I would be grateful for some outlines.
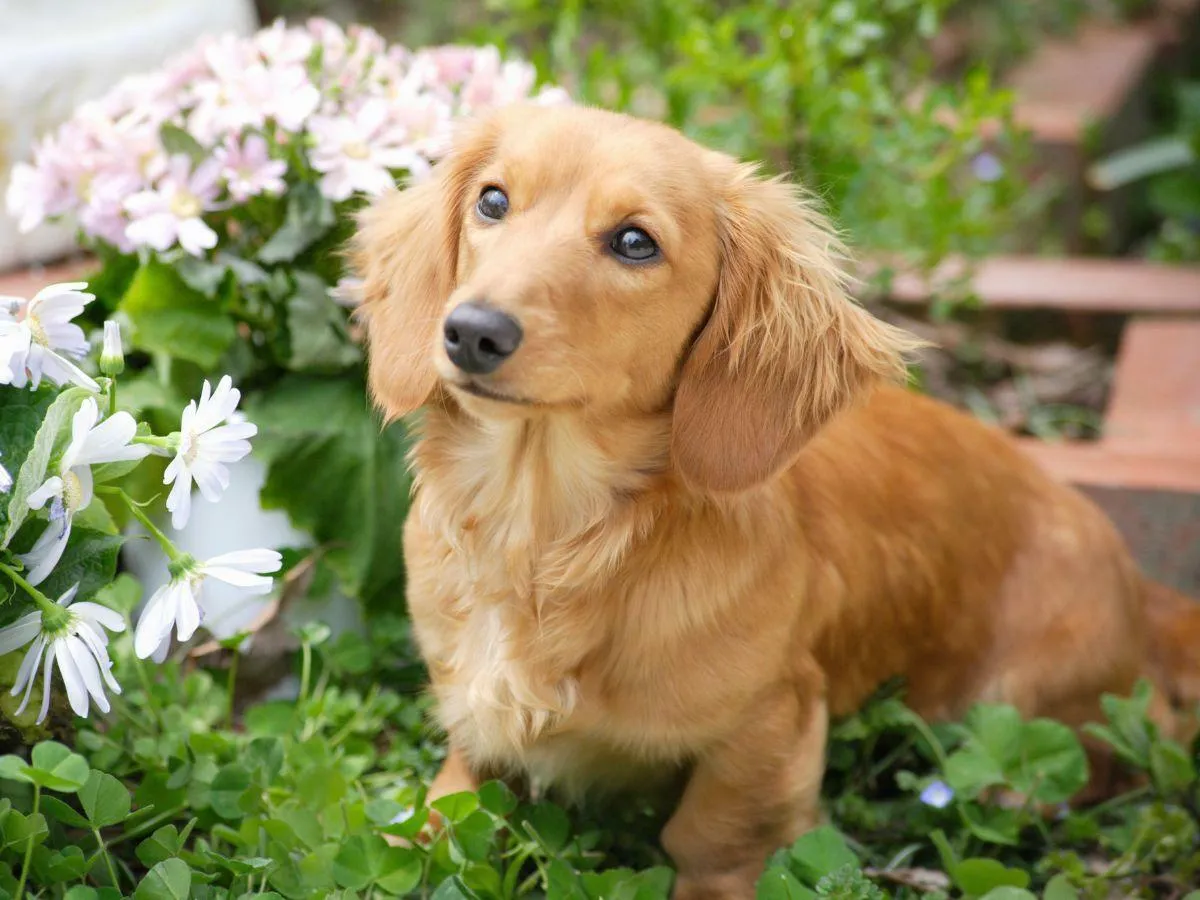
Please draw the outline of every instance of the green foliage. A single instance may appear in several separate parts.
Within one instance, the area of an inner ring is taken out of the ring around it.
[[[330,642],[326,629],[305,628],[298,634],[313,665],[304,669],[298,699],[250,705],[236,730],[228,726],[230,684],[216,673],[167,663],[160,680],[126,688],[119,714],[96,730],[81,730],[75,751],[50,741],[35,746],[30,759],[0,756],[0,814],[0,890],[14,897],[22,879],[28,896],[67,898],[410,897],[578,900],[656,900],[668,897],[674,876],[653,840],[671,807],[643,816],[625,799],[617,806],[567,810],[550,798],[531,802],[500,781],[436,800],[432,821],[423,790],[438,763],[440,743],[424,725],[425,699],[379,686],[398,633],[383,615],[372,637]],[[1178,893],[1200,876],[1199,782],[1166,781],[1100,806],[1053,815],[1034,808],[1078,783],[1082,751],[1073,733],[1045,720],[1023,721],[1008,707],[980,705],[959,725],[929,728],[888,688],[858,715],[834,725],[825,798],[834,819],[771,855],[756,888],[762,900],[880,900],[916,897],[915,880],[942,879],[939,895],[988,900],[1064,900],[1139,895],[1153,885]],[[1135,770],[1150,771],[1155,745],[1183,754],[1147,723],[1144,687],[1131,698],[1108,698],[1096,737],[1114,744]],[[957,794],[945,809],[928,808],[918,797],[930,777],[956,784]],[[996,788],[1029,790],[1021,809],[1000,809],[983,793]],[[128,634],[113,643],[116,661],[132,665]],[[994,826],[997,813],[1008,815],[1015,841]],[[118,609],[126,586],[119,581],[106,595]],[[856,813],[865,805],[883,810],[874,820]]]
[[[796,175],[824,201],[856,246],[902,253],[918,265],[932,265],[950,253],[979,253],[993,248],[1014,226],[1019,201],[1027,194],[1015,173],[1024,143],[1009,125],[1010,99],[979,69],[953,84],[937,84],[928,40],[937,30],[949,0],[848,0],[789,3],[666,0],[547,4],[529,0],[490,0],[486,32],[491,40],[498,33],[533,59],[543,75],[566,85],[584,101],[664,118],[706,144]],[[971,164],[985,151],[995,156],[993,171],[980,178]]]
[[[324,561],[331,566],[349,592],[366,600],[392,606],[403,594],[398,550],[410,491],[410,479],[404,459],[408,441],[402,428],[381,430],[357,377],[333,378],[290,376],[252,402],[248,412],[260,428],[254,451],[268,464],[268,478],[261,495],[265,506],[286,509],[292,521],[329,546]]]
[[[1157,261],[1183,263],[1200,261],[1200,81],[1180,81],[1175,87],[1173,120],[1170,131],[1114,153],[1096,162],[1089,171],[1089,181],[1100,190],[1113,190],[1136,184],[1143,186],[1149,208],[1158,219],[1157,230],[1148,247],[1148,256]]]

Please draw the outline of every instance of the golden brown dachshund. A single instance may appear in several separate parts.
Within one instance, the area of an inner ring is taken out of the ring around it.
[[[1126,692],[1144,674],[1158,685],[1154,716],[1173,728],[1169,700],[1196,697],[1200,614],[1187,601],[1142,579],[1112,524],[1081,494],[1046,477],[995,430],[899,386],[914,339],[875,318],[848,298],[841,250],[828,225],[794,187],[693,143],[667,127],[593,109],[516,107],[471,124],[429,182],[384,197],[363,214],[353,253],[364,283],[372,394],[390,420],[424,408],[412,457],[418,485],[406,528],[408,604],[451,749],[431,795],[473,788],[481,778],[514,773],[576,793],[593,786],[639,789],[682,769],[689,780],[661,840],[679,868],[675,897],[749,898],[768,854],[817,822],[828,720],[853,711],[882,681],[903,675],[909,704],[927,718],[959,717],[974,701],[1011,702],[1024,713],[1078,724],[1096,717],[1101,692]]]

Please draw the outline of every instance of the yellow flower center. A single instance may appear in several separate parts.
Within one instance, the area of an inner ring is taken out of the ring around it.
[[[347,157],[360,160],[368,158],[370,151],[366,144],[360,141],[353,141],[343,144],[342,150]]]
[[[79,478],[73,470],[69,470],[62,476],[63,486],[63,497],[64,505],[69,512],[74,513],[79,510],[84,501],[83,486]]]
[[[180,191],[172,197],[170,204],[171,211],[180,219],[193,218],[199,215],[202,207],[198,198],[192,193],[185,191]]]

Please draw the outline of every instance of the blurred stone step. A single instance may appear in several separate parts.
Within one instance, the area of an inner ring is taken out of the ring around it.
[[[1039,308],[1091,313],[1131,313],[1152,312],[1200,314],[1200,266],[1164,265],[1133,259],[1022,256],[993,256],[977,262],[969,284],[986,308],[1005,309]],[[897,302],[923,303],[929,300],[936,286],[960,277],[968,269],[962,260],[951,260],[939,267],[929,278],[906,272],[895,275],[888,298]],[[886,261],[865,264],[863,275],[879,269]]]
[[[1104,440],[1108,446],[1127,451],[1142,450],[1200,460],[1200,319],[1164,318],[1160,319],[1138,318],[1128,322],[1123,332],[1105,419]]]
[[[45,286],[56,283],[75,281],[87,277],[96,270],[97,264],[94,258],[80,255],[46,264],[0,272],[0,296],[10,296],[30,298]]]
[[[1059,479],[1082,485],[1147,489],[1200,494],[1200,319],[1162,319],[1136,318],[1126,325],[1114,374],[1102,439],[1096,442],[1052,443],[1023,438],[1019,443],[1036,460]]]

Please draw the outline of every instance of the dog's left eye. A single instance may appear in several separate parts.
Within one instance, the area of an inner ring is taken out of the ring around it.
[[[643,230],[639,228],[631,227],[622,230],[613,237],[610,243],[611,250],[621,258],[637,262],[641,262],[651,259],[659,253],[659,248],[652,238]]]
[[[504,218],[509,209],[509,203],[507,195],[497,187],[489,187],[483,191],[477,203],[476,209],[483,218],[493,221],[498,221]]]

